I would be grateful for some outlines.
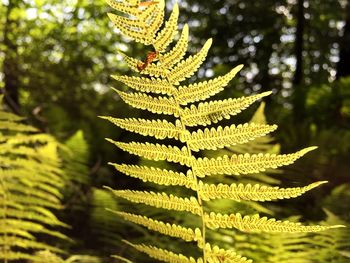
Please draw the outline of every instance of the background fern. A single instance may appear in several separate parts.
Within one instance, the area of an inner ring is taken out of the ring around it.
[[[188,43],[188,26],[184,25],[178,41],[170,51],[166,51],[177,32],[178,7],[176,3],[168,20],[160,31],[164,15],[164,1],[151,2],[129,1],[120,2],[108,1],[111,7],[126,15],[108,15],[122,33],[140,43],[153,46],[154,50],[149,52],[144,60],[139,60],[120,53],[131,69],[149,77],[112,76],[117,80],[139,92],[131,93],[116,90],[120,98],[132,106],[156,114],[172,115],[176,120],[164,119],[121,119],[109,117],[102,117],[127,130],[158,139],[174,139],[186,145],[180,147],[155,143],[119,142],[107,139],[112,143],[127,152],[156,161],[165,161],[177,163],[183,166],[187,166],[190,170],[181,169],[184,173],[147,166],[140,166],[121,164],[113,164],[118,171],[141,180],[167,186],[180,186],[196,192],[197,196],[182,197],[162,192],[122,190],[111,190],[115,195],[126,200],[168,210],[188,212],[200,217],[198,227],[189,227],[161,221],[139,214],[124,212],[114,212],[124,219],[165,235],[179,238],[189,242],[195,242],[202,252],[202,257],[192,254],[197,259],[147,244],[135,244],[125,241],[130,246],[159,260],[169,262],[252,262],[234,251],[222,249],[206,241],[206,229],[234,228],[244,232],[314,232],[331,228],[327,226],[303,226],[298,223],[284,222],[258,216],[243,216],[238,213],[228,215],[206,210],[203,201],[212,199],[225,197],[237,201],[245,200],[266,201],[296,197],[325,182],[318,182],[303,188],[280,188],[255,185],[227,185],[207,184],[201,181],[205,176],[232,175],[245,175],[261,172],[269,168],[275,168],[292,163],[314,148],[310,147],[289,155],[262,154],[226,155],[216,158],[202,158],[195,153],[201,150],[215,150],[232,145],[241,144],[271,132],[277,128],[271,125],[255,124],[222,127],[193,131],[191,127],[211,125],[237,114],[258,100],[270,94],[269,92],[237,99],[215,100],[185,107],[188,104],[204,100],[220,92],[242,67],[236,67],[226,75],[203,82],[180,87],[180,83],[193,75],[203,62],[212,43],[211,39],[205,42],[202,49],[196,54],[184,59]],[[164,94],[167,96],[159,96],[154,94]]]
[[[0,140],[1,144],[0,157],[0,196],[1,200],[0,213],[0,258],[6,262],[10,260],[39,260],[40,256],[36,255],[34,251],[47,250],[57,253],[64,253],[54,244],[47,244],[45,240],[45,234],[59,239],[70,240],[58,230],[68,226],[59,220],[52,210],[62,209],[61,201],[63,197],[62,192],[64,181],[57,150],[58,144],[54,138],[48,135],[39,133],[35,128],[22,123],[22,118],[4,111],[0,111]]]

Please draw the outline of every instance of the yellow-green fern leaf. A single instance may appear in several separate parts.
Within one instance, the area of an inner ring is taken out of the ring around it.
[[[207,259],[208,263],[252,263],[252,260],[250,260],[245,257],[243,257],[235,252],[231,250],[227,250],[220,248],[217,246],[211,246],[208,242],[203,249],[206,251]]]
[[[171,71],[169,74],[168,78],[169,82],[178,85],[180,81],[182,81],[192,76],[198,69],[205,59],[210,48],[212,43],[212,39],[208,39],[201,50],[196,54],[192,56],[191,56],[184,60],[179,62]]]
[[[271,92],[266,92],[248,97],[243,97],[235,99],[229,99],[213,101],[205,102],[201,102],[198,106],[192,105],[182,110],[181,114],[183,122],[187,126],[208,125],[212,123],[216,123],[224,118],[229,119],[230,117],[239,113],[258,100],[262,98],[271,94]]]
[[[24,120],[24,118],[16,115],[12,113],[3,111],[0,111],[0,120],[13,121],[20,121]],[[0,97],[0,101],[4,98]]]
[[[139,251],[145,253],[150,256],[150,257],[160,261],[172,263],[203,263],[203,260],[200,258],[197,260],[191,257],[189,258],[181,254],[176,254],[173,252],[166,250],[153,246],[148,246],[144,244],[133,244],[127,241],[123,241],[134,248]]]
[[[12,121],[11,121],[4,120],[0,121],[0,130],[16,131],[19,132],[36,132],[39,131],[35,128],[31,126],[19,123],[12,122]]]
[[[144,33],[145,29],[145,24],[137,20],[132,20],[128,18],[120,16],[111,13],[107,13],[110,19],[119,30],[126,36],[136,41],[142,43],[146,45],[150,45],[152,41],[152,37],[151,36]]]
[[[63,182],[53,174],[49,173],[41,173],[40,170],[35,173],[35,168],[39,167],[37,165],[33,165],[34,167],[29,166],[25,169],[1,169],[0,167],[0,176],[7,177],[5,178],[17,180],[19,176],[21,180],[26,179],[31,180],[29,179],[34,179],[36,182],[45,183],[49,185],[56,186],[56,189],[63,186]],[[30,161],[25,161],[22,159],[15,159],[17,160],[12,160],[14,164],[15,163],[18,163],[31,165]],[[6,162],[6,158],[0,158],[0,163],[1,163],[8,164],[6,165],[13,164],[10,162]],[[28,174],[27,168],[31,172],[33,172],[33,174],[29,173]],[[2,161],[5,160],[4,162]]]
[[[269,186],[262,186],[258,184],[253,185],[249,184],[245,185],[241,184],[233,184],[229,185],[221,183],[217,185],[213,184],[204,184],[203,182],[199,182],[198,191],[200,195],[202,200],[208,201],[212,199],[231,199],[237,201],[245,200],[262,201],[268,201],[280,199],[285,199],[294,198],[299,196],[312,189],[317,187],[322,184],[326,183],[326,181],[321,181],[310,184],[304,187],[286,188],[282,188]]]
[[[138,65],[143,64],[143,61],[127,56],[127,55],[120,51],[117,52],[120,54],[131,69],[136,72],[143,73],[141,74],[157,77],[161,77],[165,78],[168,76],[169,72],[169,70],[159,65],[154,64],[152,63],[147,65],[147,67],[141,71],[138,69]]]
[[[136,6],[127,5],[124,3],[118,2],[114,0],[106,0],[107,4],[114,9],[120,12],[126,13],[126,14],[137,17],[141,14],[141,10],[135,5]]]
[[[122,12],[127,13],[133,17],[126,17],[108,13],[109,18],[122,33],[128,37],[146,45],[152,44],[155,34],[158,30],[163,22],[164,16],[164,0],[159,0],[157,5],[152,5],[148,6],[145,10],[140,11],[136,5],[134,7],[121,4],[122,3],[115,3],[109,4],[114,8]]]
[[[191,166],[192,162],[196,159],[188,154],[188,150],[185,146],[180,149],[175,146],[168,146],[159,144],[143,143],[133,142],[129,143],[117,142],[110,139],[106,139],[110,142],[114,144],[123,150],[133,154],[157,161],[160,160],[166,160],[170,162],[174,162],[187,165],[187,166]]]
[[[179,116],[179,109],[175,102],[173,98],[163,97],[153,97],[149,95],[142,93],[127,93],[116,90],[118,94],[125,102],[134,107],[140,109],[147,110],[153,113],[160,114],[174,115],[175,117]]]
[[[6,188],[10,191],[20,191],[24,192],[28,191],[29,187],[33,188],[37,188],[35,192],[31,193],[31,198],[34,198],[41,199],[43,203],[43,206],[60,208],[60,198],[63,198],[62,193],[58,192],[56,188],[49,186],[47,188],[42,186],[47,186],[44,184],[39,182],[35,182],[28,180],[13,181],[15,180],[6,182]],[[27,198],[27,196],[22,196],[16,195],[11,197],[12,200],[16,199]],[[4,190],[0,188],[0,194],[4,194]],[[59,199],[56,195],[58,193]],[[51,190],[54,189],[56,190]]]
[[[168,46],[173,40],[177,32],[177,24],[179,13],[179,8],[177,3],[175,3],[174,7],[169,19],[165,24],[165,26],[157,35],[153,43],[153,47],[154,46],[156,51],[160,52],[164,52]]]
[[[40,206],[48,208],[53,208],[58,209],[63,208],[61,205],[48,201],[44,198],[40,198],[31,196],[29,196],[11,195],[11,200],[8,200],[1,196],[2,195],[4,194],[2,190],[0,188],[0,202],[8,207],[13,206],[18,208],[23,209],[23,206],[27,206],[28,208],[31,204],[32,205]],[[21,204],[21,206],[19,205],[17,204]],[[8,189],[11,190],[13,189]]]
[[[243,216],[239,213],[230,215],[210,212],[210,214],[205,214],[204,219],[206,226],[212,229],[221,228],[235,228],[245,232],[280,232],[289,233],[312,232],[317,232],[327,230],[327,229],[343,227],[342,225],[326,226],[317,225],[313,226],[305,226],[300,223],[296,223],[288,221],[283,221],[277,220],[273,218],[269,219],[266,217],[260,217],[259,215],[249,216]]]
[[[117,255],[113,255],[110,257],[120,260],[121,262],[130,263],[134,263],[128,259],[125,258]]]
[[[227,74],[207,81],[188,85],[190,86],[180,86],[176,97],[178,102],[182,105],[185,105],[189,103],[195,102],[206,99],[218,93],[223,90],[225,86],[229,83],[243,67],[243,65],[238,65]]]
[[[157,31],[158,31],[163,23],[164,19],[164,12],[165,4],[164,0],[158,0],[156,5],[152,5],[147,8],[151,10],[150,11],[147,15],[147,10],[144,11],[141,15],[141,20],[146,21],[147,27],[147,29],[146,34],[152,37],[151,44],[153,44],[154,39],[156,36]],[[152,10],[153,6],[155,8],[153,12]]]
[[[186,174],[179,172],[175,172],[171,170],[162,169],[153,167],[132,165],[120,164],[122,165],[116,164],[112,164],[118,171],[132,177],[137,178],[145,182],[152,182],[161,185],[173,185],[184,186],[191,189],[196,190],[196,182],[195,177],[190,169]]]
[[[135,203],[140,203],[159,208],[168,209],[168,210],[185,211],[190,212],[197,215],[201,215],[201,208],[198,203],[196,197],[184,198],[178,197],[171,194],[169,196],[165,193],[159,193],[143,191],[121,190],[113,190],[107,187],[106,188],[111,190],[115,195],[119,197]]]
[[[274,154],[252,154],[254,155],[247,154],[233,155],[230,157],[226,155],[222,157],[207,159],[209,158],[198,158],[194,163],[194,170],[197,176],[202,176],[220,174],[233,175],[237,175],[257,173],[265,170],[269,168],[277,168],[281,166],[287,165],[292,163],[307,153],[317,148],[318,147],[309,147],[299,151],[295,153],[278,155]]]
[[[0,228],[3,231],[9,233],[16,233],[17,230],[24,231],[29,231],[33,233],[47,234],[48,235],[59,238],[67,240],[68,238],[64,235],[56,231],[47,229],[45,226],[35,222],[27,221],[20,219],[22,218],[14,219],[9,218],[7,219],[1,219],[1,223],[3,227],[4,228]],[[25,235],[20,235],[23,236]]]
[[[34,240],[30,240],[13,236],[2,236],[4,237],[0,237],[0,246],[2,246],[5,244],[11,244],[12,247],[16,247],[20,249],[46,249],[51,251],[60,253],[64,253],[63,250],[59,249],[59,248],[42,243]],[[12,251],[10,253],[16,254],[16,252]]]
[[[6,140],[6,144],[16,145],[20,144],[39,143],[55,142],[55,139],[51,136],[47,134],[33,134],[30,136],[24,133],[25,134],[20,133],[20,134],[5,136],[1,136],[3,137],[1,138]]]
[[[170,69],[180,61],[182,60],[186,53],[188,46],[189,28],[187,24],[185,24],[182,30],[181,36],[180,37],[175,46],[168,52],[163,54],[159,54],[159,63],[162,67]]]
[[[218,126],[218,128],[214,128],[202,130],[197,130],[196,132],[192,132],[190,136],[188,136],[186,141],[188,145],[191,150],[196,151],[207,149],[215,150],[219,148],[222,148],[244,143],[254,139],[265,135],[275,130],[278,127],[275,125],[268,125],[249,123],[251,124],[246,123],[246,124],[237,126],[233,124],[233,125],[224,127]]]
[[[126,220],[136,224],[141,225],[151,230],[156,231],[162,234],[182,239],[188,242],[193,241],[199,241],[202,237],[201,232],[197,227],[196,229],[186,228],[179,225],[167,223],[149,218],[145,216],[122,212],[116,211],[111,211],[119,216],[120,216]]]
[[[170,96],[176,94],[177,92],[176,88],[165,80],[164,80],[157,78],[132,77],[124,76],[117,76],[111,75],[114,79],[122,82],[129,87],[138,91],[150,93],[150,92],[158,94],[165,94]]]
[[[153,4],[148,6],[144,9],[143,10],[141,9],[140,15],[137,16],[138,20],[143,21],[146,25],[148,28],[154,20],[157,15],[161,15],[162,17],[164,5],[164,1],[161,1],[160,6],[158,1],[157,3],[159,4]],[[158,16],[158,24],[161,23],[162,18],[159,18]],[[148,34],[150,34],[151,35],[153,33],[148,32]]]
[[[155,120],[137,119],[133,118],[127,119],[122,119],[110,117],[106,117],[102,116],[101,118],[106,119],[118,126],[129,131],[138,133],[145,136],[152,136],[158,139],[172,138],[179,139],[180,135],[182,131],[179,127],[165,120]]]

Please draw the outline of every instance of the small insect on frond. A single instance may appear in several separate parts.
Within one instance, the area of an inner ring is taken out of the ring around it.
[[[157,59],[158,55],[158,52],[148,52],[148,53],[144,62],[139,62],[137,65],[137,69],[140,71],[144,70],[147,66]]]

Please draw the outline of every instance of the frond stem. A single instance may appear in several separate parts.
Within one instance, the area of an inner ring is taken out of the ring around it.
[[[202,249],[203,253],[203,263],[206,263],[207,261],[206,253],[205,249],[206,239],[206,226],[204,220],[204,208],[203,203],[198,190],[199,188],[198,179],[195,173],[195,172],[191,167],[191,170],[195,179],[196,188],[197,200],[199,205],[201,209],[202,232],[202,239],[198,244],[198,246]],[[182,130],[185,132],[187,131],[186,126],[183,121],[182,118],[181,114],[181,110],[179,110],[179,117],[181,125]],[[187,141],[186,142],[186,147],[188,152],[188,156],[192,157],[192,153],[189,145]],[[173,96],[174,100],[176,103],[179,109],[181,109],[180,103],[178,101],[176,97],[177,96]],[[169,82],[169,83],[173,84],[170,82]]]

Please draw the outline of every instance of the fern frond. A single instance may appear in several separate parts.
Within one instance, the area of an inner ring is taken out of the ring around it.
[[[199,158],[194,162],[194,166],[193,168],[197,176],[201,177],[218,174],[235,175],[241,175],[261,172],[269,168],[275,168],[290,164],[300,158],[307,153],[317,148],[318,147],[309,147],[299,151],[295,153],[278,155],[272,154],[252,154],[254,155],[247,154],[233,155],[230,157],[226,155],[222,157],[207,159],[209,158]]]
[[[231,199],[237,201],[245,200],[262,201],[268,201],[280,199],[285,199],[294,198],[299,196],[312,189],[317,187],[322,184],[326,183],[328,181],[321,181],[310,184],[304,187],[288,188],[283,188],[266,186],[262,186],[258,184],[253,185],[249,184],[245,185],[241,184],[233,184],[229,185],[225,184],[221,184],[216,185],[212,184],[204,184],[203,182],[199,182],[198,191],[200,195],[202,200],[208,201],[212,199]]]
[[[288,221],[283,221],[277,220],[273,218],[269,219],[266,217],[260,217],[259,215],[249,216],[243,216],[239,213],[230,215],[211,212],[210,214],[205,214],[204,219],[207,227],[212,229],[221,228],[235,228],[245,232],[280,232],[289,233],[312,232],[317,232],[327,230],[327,229],[343,227],[342,225],[326,226],[317,225],[313,226],[305,226],[300,223],[296,223]]]
[[[189,29],[188,25],[186,24],[185,24],[182,30],[181,36],[180,37],[176,44],[172,49],[172,50],[164,54],[159,54],[159,57],[160,65],[165,68],[171,68],[175,65],[180,61],[182,60],[186,53],[188,47]]]
[[[238,65],[228,73],[226,75],[215,78],[208,81],[201,82],[188,85],[190,86],[180,86],[176,97],[179,104],[184,105],[195,102],[199,101],[204,100],[218,93],[223,90],[226,85],[230,82],[243,67],[243,65]]]
[[[168,195],[165,193],[158,193],[143,191],[119,190],[115,190],[108,188],[106,188],[111,190],[115,195],[119,197],[135,203],[140,203],[155,207],[169,210],[184,211],[190,212],[197,215],[201,215],[201,208],[198,203],[196,197],[190,197],[190,199],[186,198],[182,198],[172,195]]]
[[[192,105],[186,108],[181,112],[182,120],[186,126],[208,125],[212,123],[216,123],[224,118],[228,119],[232,116],[238,114],[256,101],[262,98],[271,94],[271,92],[266,92],[248,97],[243,97],[236,99],[229,99],[214,101],[206,102],[202,102],[197,106]]]
[[[296,197],[326,182],[317,182],[303,187],[283,188],[253,184],[207,184],[198,179],[206,176],[219,175],[247,175],[290,164],[316,147],[310,147],[291,154],[275,155],[265,150],[265,144],[270,143],[270,138],[261,138],[276,129],[277,125],[267,125],[265,119],[261,119],[263,107],[259,109],[251,122],[241,125],[221,126],[193,131],[187,127],[204,126],[214,124],[239,113],[255,102],[273,92],[269,92],[240,98],[201,102],[221,92],[242,68],[241,64],[226,74],[206,81],[181,86],[180,83],[194,75],[205,60],[212,43],[212,39],[207,40],[200,52],[185,58],[189,40],[189,28],[185,23],[178,41],[167,51],[178,31],[179,5],[175,4],[168,20],[161,30],[164,14],[164,0],[145,2],[134,0],[109,4],[119,11],[129,15],[128,17],[109,16],[125,35],[147,45],[153,45],[154,50],[147,54],[146,60],[132,58],[120,52],[129,67],[136,72],[148,77],[112,76],[138,92],[132,93],[117,91],[121,99],[133,107],[159,114],[171,115],[177,118],[175,122],[161,119],[151,120],[138,118],[121,119],[109,117],[101,117],[124,129],[145,136],[151,136],[157,139],[175,139],[187,145],[180,148],[176,146],[134,142],[127,143],[108,140],[123,150],[150,160],[174,162],[189,167],[186,173],[146,166],[119,164],[111,164],[119,171],[131,177],[160,185],[184,187],[195,191],[198,198],[192,196],[188,198],[175,196],[170,194],[127,190],[113,190],[108,188],[114,195],[132,202],[175,211],[189,212],[201,218],[202,231],[194,227],[186,228],[177,224],[173,225],[134,213],[114,212],[126,220],[171,237],[178,237],[187,241],[197,241],[198,248],[202,250],[203,257],[197,260],[156,247],[143,244],[137,245],[125,241],[126,243],[158,260],[167,262],[220,263],[224,262],[251,263],[252,261],[229,250],[225,250],[207,243],[206,236],[206,228],[234,228],[248,232],[314,232],[336,227],[312,226],[303,226],[298,223],[277,221],[256,215],[243,217],[239,214],[224,215],[207,212],[203,202],[215,199],[229,199],[237,201],[269,201]],[[193,153],[202,150],[216,150],[232,146],[236,146],[233,152],[237,154],[215,158],[199,158]],[[269,183],[278,181],[263,175],[259,180]],[[257,145],[251,153],[257,154],[243,154],[251,147]],[[263,141],[264,147],[260,146],[259,142]],[[157,94],[167,95],[162,97]],[[254,140],[254,144],[249,143]]]
[[[204,248],[206,252],[208,258],[208,262],[211,263],[252,263],[252,260],[250,260],[245,257],[243,257],[235,252],[231,250],[227,250],[220,248],[217,246],[213,246],[213,247],[208,243],[207,243]]]
[[[118,126],[126,130],[140,134],[146,136],[152,136],[157,139],[161,139],[170,138],[179,139],[180,135],[182,131],[179,127],[165,120],[155,120],[137,119],[133,118],[127,119],[123,119],[108,117],[101,116],[101,118],[106,119]]]
[[[192,132],[190,136],[186,140],[190,149],[194,151],[205,150],[203,149],[217,150],[218,148],[222,148],[244,143],[254,139],[265,135],[277,129],[277,125],[268,125],[249,123],[251,124],[246,123],[246,124],[237,126],[233,124],[233,125],[224,127],[218,126],[218,128],[214,128],[202,130],[197,130],[196,132]]]
[[[160,114],[174,115],[175,117],[179,116],[179,108],[176,104],[173,98],[161,97],[153,97],[149,95],[142,93],[127,93],[120,91],[116,90],[116,91],[123,101],[136,108],[139,109],[147,110],[153,113]]]
[[[114,144],[121,149],[128,152],[148,159],[155,160],[166,160],[170,162],[181,163],[179,164],[190,166],[195,159],[193,156],[189,156],[188,150],[185,146],[180,149],[175,146],[168,146],[159,144],[143,143],[133,142],[129,143],[117,142],[110,139],[105,139]]]
[[[151,257],[157,260],[165,262],[174,263],[203,263],[203,261],[200,257],[197,261],[193,257],[189,258],[181,254],[176,254],[173,252],[166,250],[153,246],[148,246],[144,244],[133,244],[127,241],[123,241],[134,248],[139,251],[147,254]]]
[[[196,228],[197,229],[186,228],[179,225],[167,223],[149,218],[145,216],[128,213],[116,211],[111,211],[126,220],[136,224],[141,225],[149,229],[160,233],[165,235],[174,237],[182,239],[188,242],[201,240],[202,237],[200,229]]]
[[[169,82],[175,84],[173,85],[178,85],[179,83],[187,78],[191,77],[198,69],[205,59],[210,48],[212,43],[212,39],[208,39],[200,51],[196,54],[192,56],[191,56],[184,60],[179,62],[171,71],[169,74],[168,78]]]
[[[156,78],[133,77],[122,76],[118,76],[112,75],[111,77],[118,81],[119,81],[123,83],[133,89],[138,91],[150,93],[150,92],[158,94],[165,94],[170,96],[176,94],[177,92],[176,88],[175,88],[167,81],[162,79]]]
[[[156,38],[155,38],[153,43],[152,43],[156,51],[160,52],[164,52],[167,48],[168,46],[173,40],[177,32],[177,24],[179,13],[179,8],[177,3],[175,3],[171,14],[169,20],[165,23],[165,27],[158,33]]]
[[[112,164],[117,170],[127,175],[132,177],[137,178],[145,182],[152,182],[161,185],[173,185],[184,186],[191,189],[196,190],[196,182],[193,174],[190,169],[186,175],[180,172],[176,172],[169,170],[145,166],[130,165],[122,164],[120,165],[116,164]]]
[[[48,135],[34,133],[38,130],[26,124],[19,123],[23,118],[4,112],[0,110],[0,155],[0,259],[6,262],[10,260],[33,260],[38,258],[32,254],[39,250],[46,249],[60,253],[63,251],[40,240],[36,240],[37,236],[47,235],[56,238],[69,240],[66,236],[54,229],[54,227],[66,227],[68,226],[60,221],[50,209],[57,209],[62,208],[61,202],[62,196],[61,190],[65,182],[62,177],[63,171],[61,170],[57,151],[58,142],[52,137]]]

